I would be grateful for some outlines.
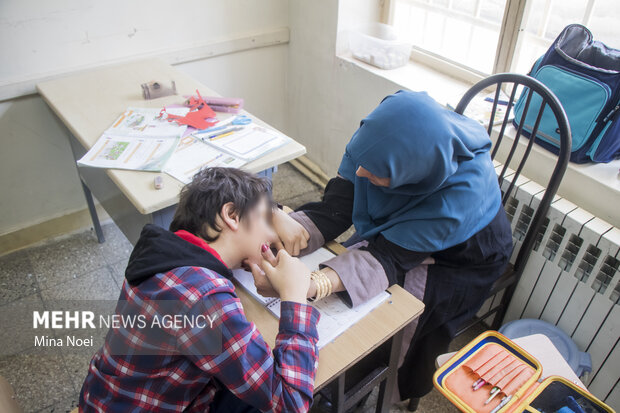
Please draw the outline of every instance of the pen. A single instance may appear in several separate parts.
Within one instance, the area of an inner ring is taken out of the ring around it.
[[[513,396],[511,395],[509,396],[505,396],[501,401],[499,405],[490,412],[491,413],[496,413],[502,408],[510,401]]]
[[[480,382],[474,387],[473,388],[474,392],[475,391],[479,389],[484,386],[485,382],[486,384],[485,380],[480,380]]]
[[[485,401],[485,405],[491,402],[496,395],[500,393],[500,388],[498,387],[493,387],[490,393],[490,397]]]
[[[472,386],[474,389],[482,380],[483,382],[482,378],[480,378],[474,382]]]
[[[502,100],[497,100],[498,104],[504,105],[508,105],[508,101]],[[494,103],[494,99],[490,97],[486,97],[484,100],[488,102]]]

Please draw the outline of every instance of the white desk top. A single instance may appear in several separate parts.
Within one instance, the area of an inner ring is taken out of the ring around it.
[[[203,96],[220,96],[216,92],[158,59],[148,59],[120,65],[108,66],[98,69],[85,71],[78,74],[56,79],[38,84],[37,89],[42,97],[75,137],[86,149],[90,149],[100,136],[127,107],[155,107],[159,108],[172,103],[182,103],[184,95],[194,94],[197,88]],[[183,184],[165,173],[107,169],[106,173],[141,214],[148,214],[177,203],[179,194]],[[242,167],[252,172],[259,172],[303,155],[306,151],[305,147],[294,141],[263,156]],[[173,79],[176,84],[178,95],[149,100],[143,100],[141,84],[152,80],[156,80],[167,84]],[[158,174],[162,174],[164,182],[164,188],[158,191],[153,188],[153,179]],[[243,113],[252,117],[256,123],[266,125],[263,121],[248,113]]]

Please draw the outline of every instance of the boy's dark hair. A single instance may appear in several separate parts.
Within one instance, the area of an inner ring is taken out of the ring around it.
[[[180,194],[180,200],[176,209],[174,217],[170,225],[170,231],[185,230],[210,242],[217,239],[221,230],[217,225],[216,220],[224,204],[232,202],[240,220],[264,197],[266,196],[270,206],[274,206],[271,196],[271,182],[266,179],[236,168],[215,167],[203,169],[193,177],[192,181],[183,188]],[[218,232],[217,236],[210,236],[210,229]]]

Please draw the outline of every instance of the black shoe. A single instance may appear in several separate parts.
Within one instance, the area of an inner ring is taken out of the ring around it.
[[[417,410],[420,400],[420,398],[411,398],[409,401],[407,408],[407,410],[413,412]]]

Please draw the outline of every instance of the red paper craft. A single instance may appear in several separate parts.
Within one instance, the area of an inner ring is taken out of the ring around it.
[[[217,120],[213,122],[206,120],[208,119],[216,117],[216,113],[208,106],[196,89],[198,98],[191,96],[185,103],[190,107],[190,111],[184,116],[175,115],[167,113],[164,107],[160,113],[160,117],[166,114],[166,119],[169,121],[174,121],[181,125],[187,125],[200,130],[208,128],[216,124]]]

